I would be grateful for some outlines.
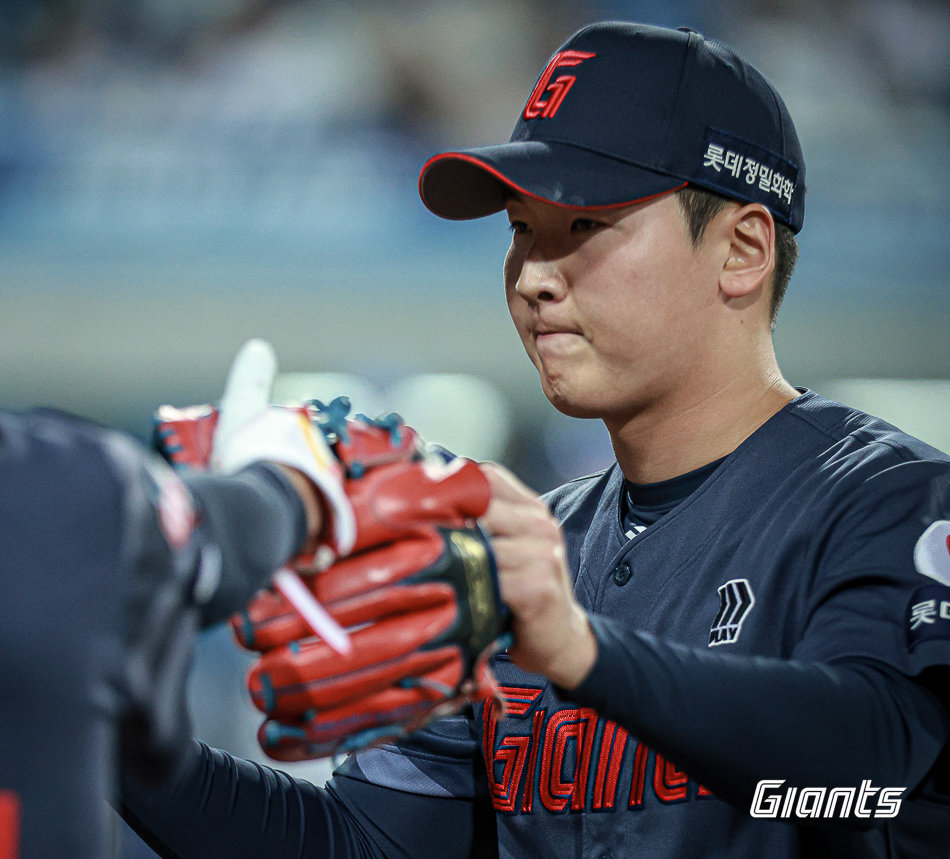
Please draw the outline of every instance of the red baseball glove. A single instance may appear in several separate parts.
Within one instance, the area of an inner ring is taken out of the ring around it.
[[[456,711],[468,701],[494,692],[486,657],[506,630],[507,614],[500,601],[490,545],[474,522],[488,508],[488,483],[475,463],[461,458],[451,459],[424,449],[414,431],[392,416],[382,421],[340,419],[341,402],[314,412],[344,470],[344,490],[353,508],[357,535],[352,554],[303,579],[307,588],[348,633],[352,650],[343,656],[314,635],[282,595],[273,591],[262,592],[232,623],[238,641],[262,655],[247,677],[253,702],[268,717],[257,734],[263,750],[274,759],[288,761],[332,755],[404,735],[436,717]]]
[[[231,623],[239,642],[262,655],[247,676],[252,699],[267,717],[258,734],[264,752],[278,760],[299,760],[335,754],[402,735],[495,689],[486,658],[507,631],[507,613],[500,600],[491,548],[475,522],[489,506],[489,485],[475,463],[423,445],[415,432],[394,415],[381,420],[348,417],[348,402],[341,397],[326,406],[318,402],[291,410],[297,416],[306,415],[333,457],[329,467],[321,453],[318,467],[301,456],[282,456],[287,420],[273,406],[262,419],[246,422],[224,449],[240,449],[231,459],[243,463],[256,457],[282,461],[304,469],[323,491],[332,526],[312,555],[295,562],[305,588],[348,634],[348,647],[326,642],[279,591],[262,591]],[[220,419],[214,406],[179,409],[162,407],[155,420],[155,444],[169,460],[181,467],[202,468],[214,463]]]

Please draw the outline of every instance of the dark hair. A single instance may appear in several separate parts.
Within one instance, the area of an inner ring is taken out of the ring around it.
[[[734,201],[730,198],[694,185],[690,184],[677,192],[677,198],[684,215],[694,247],[700,243],[707,227],[714,217],[724,210],[727,204]],[[774,330],[778,311],[785,294],[798,257],[798,246],[795,235],[787,225],[775,220],[775,266],[772,277],[772,288],[770,308],[770,326]]]

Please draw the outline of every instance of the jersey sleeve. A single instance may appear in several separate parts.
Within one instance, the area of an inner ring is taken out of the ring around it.
[[[121,509],[118,486],[98,441],[61,413],[0,414],[0,579],[3,583],[0,614],[0,783],[4,798],[14,799],[22,856],[106,856],[108,838],[103,796],[111,795],[114,775],[106,764],[112,752],[111,722],[121,703],[112,686],[122,667],[121,588],[119,557]],[[6,843],[0,822],[0,845]]]
[[[821,537],[826,543],[812,584],[806,626],[792,655],[795,660],[825,662],[856,657],[878,660],[912,677],[932,667],[950,665],[950,521],[950,466],[946,462],[904,462],[877,473],[863,483],[854,503],[849,504]],[[921,560],[921,545],[928,540],[938,543],[929,564]]]
[[[625,628],[614,620],[595,616],[590,620],[598,642],[598,658],[592,672],[575,691],[562,693],[601,712],[671,759],[723,799],[746,806],[760,779],[781,777],[796,785],[859,783],[869,777],[877,784],[919,785],[933,765],[950,732],[950,720],[937,698],[911,679],[880,663],[847,658],[829,666],[760,656],[740,656],[679,645]]]
[[[210,856],[227,856],[231,859],[306,859],[318,856],[330,859],[470,859],[472,838],[477,822],[469,802],[445,797],[425,796],[369,783],[337,773],[324,789],[273,768],[241,759],[193,740],[177,776],[160,789],[149,789],[128,774],[123,780],[122,813],[127,822],[158,855],[167,859],[205,859]]]
[[[476,736],[469,707],[463,712],[433,722],[397,744],[385,744],[350,755],[338,768],[337,773],[361,781],[408,791],[421,795],[448,797],[473,800],[487,793],[487,783],[482,762],[480,741]]]
[[[165,779],[191,734],[185,703],[185,688],[196,636],[201,627],[220,621],[242,606],[303,541],[306,528],[303,509],[295,493],[277,469],[257,464],[233,477],[196,476],[184,482],[162,460],[123,435],[103,431],[102,440],[122,489],[122,584],[125,593],[123,622],[126,652],[118,684],[124,704],[121,721],[121,752],[124,765],[150,781]]]
[[[377,843],[386,844],[395,838],[398,843],[389,844],[387,856],[442,856],[463,858],[497,855],[497,834],[493,807],[489,796],[485,765],[471,707],[459,713],[431,723],[397,744],[385,744],[350,755],[335,771],[333,782],[340,798],[365,830],[374,832]],[[433,815],[445,815],[441,822],[448,836],[441,840],[443,853],[430,853],[424,829],[432,832]],[[380,812],[377,803],[367,804],[361,797],[385,796],[387,792],[398,798],[402,811],[394,817],[390,809]]]
[[[198,507],[198,523],[195,540],[202,554],[210,554],[215,571],[209,575],[200,569],[195,583],[196,601],[200,604],[202,627],[222,621],[245,604],[261,588],[267,584],[276,569],[299,550],[306,537],[306,515],[297,494],[279,468],[265,463],[258,463],[228,477],[203,474],[185,475],[185,482]]]

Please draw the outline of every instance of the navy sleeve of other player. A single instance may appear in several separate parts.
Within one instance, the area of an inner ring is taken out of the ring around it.
[[[22,856],[98,857],[106,854],[107,828],[102,799],[112,788],[112,723],[123,704],[113,685],[122,667],[121,488],[97,439],[59,414],[11,415],[0,411],[0,580],[3,584],[0,617],[0,791],[18,816]],[[11,817],[10,812],[0,824],[0,845],[7,845]]]
[[[242,606],[302,543],[307,529],[302,504],[280,471],[261,463],[229,478],[200,475],[188,476],[187,488],[166,464],[122,435],[104,434],[103,441],[123,485],[123,575],[126,654],[118,686],[124,703],[120,746],[124,765],[150,781],[158,782],[167,777],[192,733],[184,704],[187,677],[198,628],[219,621]]]
[[[747,806],[759,780],[778,777],[796,786],[857,785],[869,777],[875,786],[917,786],[927,774],[950,735],[950,723],[941,702],[925,688],[886,665],[867,660],[844,660],[829,664],[794,662],[774,658],[725,655],[666,642],[644,633],[627,630],[613,620],[594,616],[591,621],[600,649],[595,667],[581,686],[566,695],[608,716],[676,763],[720,797]]]
[[[306,535],[306,520],[303,507],[295,491],[278,468],[261,463],[226,478],[204,474],[185,475],[184,481],[199,505],[199,538],[204,545],[213,544],[212,553],[220,553],[220,557],[213,560],[224,571],[211,598],[202,607],[202,625],[207,626],[222,621],[245,604],[255,592],[266,584],[276,569],[303,545]]]
[[[301,859],[318,856],[339,859],[469,859],[476,821],[471,801],[413,794],[337,775],[324,789],[271,768],[234,757],[194,740],[179,775],[161,790],[144,789],[133,777],[123,779],[123,816],[153,850],[166,859],[204,859],[209,856],[227,856],[231,859]]]
[[[239,607],[301,543],[305,529],[302,504],[279,472],[260,465],[227,482],[197,479],[190,493],[164,462],[124,435],[56,411],[39,410],[21,415],[0,413],[0,576],[5,590],[0,605],[0,647],[4,692],[0,700],[0,792],[16,799],[23,856],[105,856],[108,837],[103,799],[114,799],[116,740],[120,739],[123,762],[155,780],[170,772],[190,739],[183,692],[197,626]],[[195,498],[204,514],[196,532],[192,530]],[[221,585],[214,589],[215,571],[222,573]],[[228,568],[214,563],[219,553]]]

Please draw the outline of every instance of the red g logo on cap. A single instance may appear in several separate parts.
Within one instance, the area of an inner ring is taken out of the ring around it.
[[[523,112],[524,120],[539,118],[554,118],[566,95],[576,80],[576,76],[560,75],[552,84],[551,79],[558,67],[577,66],[585,60],[594,57],[596,53],[571,50],[556,53],[550,60],[528,100]],[[550,91],[550,96],[547,101],[542,101],[542,96]]]

